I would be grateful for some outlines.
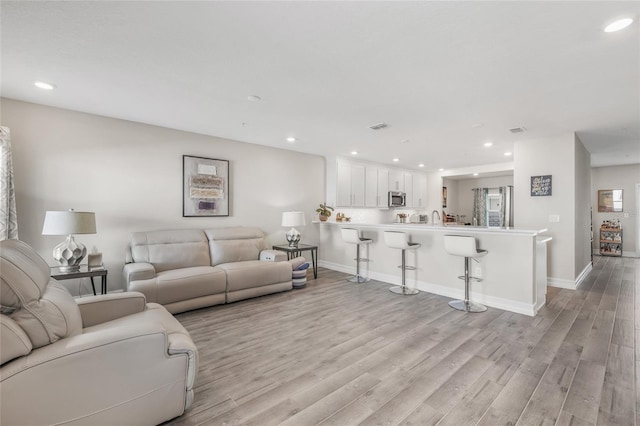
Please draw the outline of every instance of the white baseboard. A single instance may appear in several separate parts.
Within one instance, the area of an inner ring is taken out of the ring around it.
[[[536,312],[534,304],[529,304],[472,292],[471,297],[473,301],[492,307],[529,316],[535,316]],[[455,289],[437,284],[407,279],[407,286],[423,291],[454,299],[460,299],[464,298],[464,290],[462,285],[460,289]],[[401,285],[401,275],[392,275],[369,271],[366,277],[379,281],[388,283],[394,285]],[[318,265],[325,268],[349,274],[355,274],[355,267],[319,260]]]
[[[593,267],[591,261],[589,263],[578,276],[575,280],[561,279],[560,278],[548,277],[547,285],[554,287],[573,290],[577,289],[577,288],[591,271]]]

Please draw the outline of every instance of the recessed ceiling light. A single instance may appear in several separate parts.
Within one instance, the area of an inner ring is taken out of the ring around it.
[[[358,151],[351,151],[351,155],[358,155]]]
[[[296,138],[294,137],[287,137],[286,140],[287,142],[292,143],[296,142]]]
[[[440,172],[444,171],[444,168],[440,168],[439,170]]]
[[[249,95],[247,98],[248,100],[252,102],[256,102],[261,101],[261,97],[256,95]]]
[[[478,173],[473,173],[473,176],[477,176],[480,174]]]
[[[483,127],[483,123],[476,123],[471,126],[474,128],[479,128]]]
[[[494,144],[491,142],[486,142],[485,144],[484,142],[484,147],[490,147]]]
[[[504,155],[507,156],[511,156],[512,154],[512,152],[505,152]]]
[[[616,21],[606,26],[604,30],[606,33],[615,32],[621,30],[629,26],[633,21],[633,19],[629,18],[625,18]]]
[[[394,162],[398,162],[399,160],[399,158],[393,158],[392,161]]]
[[[37,81],[33,84],[37,87],[46,90],[54,90],[57,86],[53,84],[47,82],[41,81]]]
[[[425,164],[423,163],[421,163],[417,166],[421,168],[425,166]]]

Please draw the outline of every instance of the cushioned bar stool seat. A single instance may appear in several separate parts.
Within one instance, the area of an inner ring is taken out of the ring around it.
[[[469,286],[471,280],[482,281],[482,279],[470,276],[470,260],[472,259],[477,262],[476,258],[488,254],[487,250],[483,250],[477,249],[476,238],[469,236],[464,236],[444,235],[444,243],[445,251],[451,255],[460,256],[465,258],[465,274],[457,278],[465,280],[465,293],[464,300],[458,300],[450,301],[449,304],[454,309],[470,312],[483,312],[487,310],[485,306],[478,303],[471,302],[469,299]]]
[[[405,295],[414,295],[420,292],[416,289],[406,287],[406,270],[416,270],[415,266],[406,266],[406,250],[418,249],[421,245],[418,243],[413,243],[409,242],[409,236],[407,233],[394,231],[384,231],[384,239],[387,246],[391,248],[400,249],[402,252],[402,263],[399,267],[401,271],[402,282],[401,286],[395,286],[388,289],[393,293]]]
[[[356,245],[356,258],[354,259],[356,262],[356,275],[348,279],[348,281],[357,283],[361,283],[369,281],[369,278],[366,278],[360,275],[360,262],[368,262],[369,259],[360,257],[360,244],[369,244],[373,241],[372,239],[362,238],[360,235],[359,230],[352,228],[341,228],[341,232],[342,236],[344,242]]]

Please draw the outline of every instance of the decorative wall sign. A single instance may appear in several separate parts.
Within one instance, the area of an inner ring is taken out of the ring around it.
[[[615,190],[598,190],[598,212],[623,212],[623,189],[617,189]]]
[[[198,217],[229,216],[229,162],[225,160],[213,159],[183,155],[183,217]]]
[[[531,176],[531,196],[552,196],[552,175],[542,175],[540,176]]]

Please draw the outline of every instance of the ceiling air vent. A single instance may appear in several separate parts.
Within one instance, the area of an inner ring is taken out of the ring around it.
[[[385,123],[378,123],[380,124],[376,124],[368,127],[371,129],[374,130],[380,130],[389,127],[389,125]]]
[[[524,127],[517,127],[509,129],[510,132],[514,134],[521,133],[522,133],[527,129]]]

